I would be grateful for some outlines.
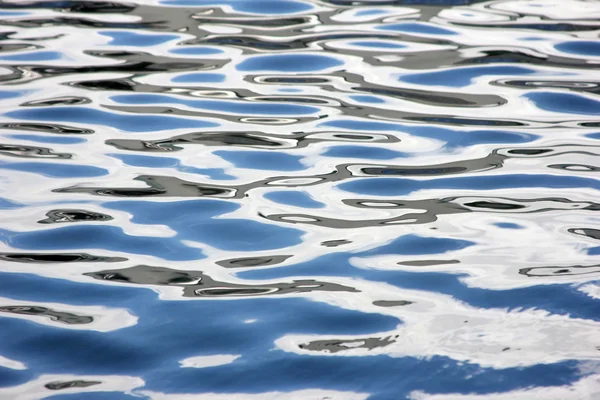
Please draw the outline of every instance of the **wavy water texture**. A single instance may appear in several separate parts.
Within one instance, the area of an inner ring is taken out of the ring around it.
[[[0,398],[12,399],[386,399],[600,399],[600,141],[600,2],[589,0],[160,0],[90,1],[0,0]]]

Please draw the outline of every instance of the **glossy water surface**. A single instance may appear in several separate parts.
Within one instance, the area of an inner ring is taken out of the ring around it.
[[[0,399],[207,399],[412,400],[600,399],[600,39],[600,2],[568,0],[205,0],[59,1],[0,1]]]

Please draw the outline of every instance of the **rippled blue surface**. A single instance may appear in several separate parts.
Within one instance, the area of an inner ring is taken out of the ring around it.
[[[600,399],[600,179],[600,80],[600,2],[580,0],[441,0],[437,1],[263,0],[36,1],[0,1],[0,327],[0,399],[178,399],[413,400]]]

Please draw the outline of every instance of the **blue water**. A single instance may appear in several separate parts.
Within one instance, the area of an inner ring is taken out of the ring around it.
[[[577,0],[414,0],[410,1],[292,0],[163,0],[119,2],[72,1],[0,1],[0,105],[0,399],[305,400],[410,400],[600,399],[600,144],[600,39],[600,2]]]

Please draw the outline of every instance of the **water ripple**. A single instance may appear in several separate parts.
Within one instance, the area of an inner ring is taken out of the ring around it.
[[[17,1],[0,1],[0,218],[0,339],[0,398],[19,399],[62,398],[232,399],[594,399],[600,397],[600,329],[599,130],[600,4],[583,0],[245,0]]]

